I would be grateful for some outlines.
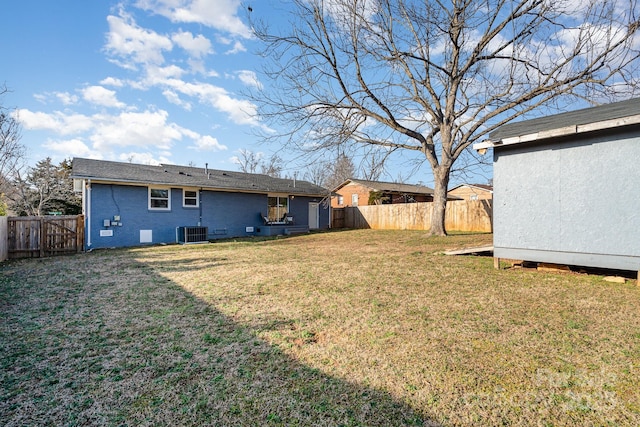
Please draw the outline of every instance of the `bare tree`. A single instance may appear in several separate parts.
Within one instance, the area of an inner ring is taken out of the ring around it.
[[[264,57],[271,60],[265,72],[274,84],[274,90],[254,93],[262,115],[274,128],[285,129],[278,137],[288,137],[289,143],[322,149],[355,144],[365,144],[421,153],[430,165],[435,189],[431,234],[446,235],[444,220],[447,188],[454,164],[473,143],[483,139],[499,126],[542,107],[561,109],[581,100],[594,101],[633,96],[639,81],[638,0],[587,0],[580,2],[566,0],[290,0],[287,7],[291,11],[290,24],[273,31],[265,23],[253,22],[256,35],[264,42]]]
[[[318,160],[308,165],[304,173],[304,179],[317,185],[325,188],[329,174],[330,166],[330,162]]]
[[[385,171],[385,162],[390,153],[391,152],[385,152],[378,150],[372,150],[364,157],[362,162],[361,169],[362,173],[360,175],[364,179],[372,181],[378,181]]]
[[[262,161],[260,165],[261,174],[265,174],[277,178],[281,177],[283,169],[283,160],[279,156],[274,154],[266,160]]]
[[[275,154],[267,158],[264,157],[263,153],[256,153],[250,150],[244,149],[239,149],[239,155],[234,160],[242,172],[249,173],[260,173],[274,177],[281,178],[284,167],[284,163],[282,158]]]
[[[352,159],[345,154],[339,154],[335,160],[331,163],[328,176],[327,175],[326,182],[327,188],[333,189],[348,179],[355,178],[356,169]]]
[[[6,191],[6,184],[10,179],[19,167],[19,162],[24,158],[24,146],[20,143],[21,135],[21,127],[17,117],[17,113],[5,107],[0,102],[0,187]],[[4,85],[0,87],[0,97],[9,91]]]
[[[239,155],[235,159],[235,163],[237,163],[241,171],[247,173],[256,173],[261,160],[260,156],[253,152],[249,150],[243,149],[239,149]]]
[[[325,154],[321,159],[316,158],[305,167],[304,179],[326,188],[333,189],[345,181],[346,179],[359,177],[363,179],[375,181],[379,179],[385,172],[385,162],[389,153],[378,150],[371,150],[362,156],[359,166],[356,165],[352,157],[344,153],[339,154],[335,159],[327,159]]]

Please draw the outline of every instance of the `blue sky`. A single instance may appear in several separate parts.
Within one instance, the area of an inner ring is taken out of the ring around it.
[[[258,146],[255,132],[264,126],[253,115],[256,107],[239,94],[243,89],[258,83],[259,58],[254,54],[256,46],[244,21],[246,5],[234,0],[196,1],[143,0],[119,2],[115,1],[25,0],[3,4],[4,23],[0,28],[0,39],[4,40],[0,80],[12,91],[2,98],[3,106],[18,108],[23,129],[21,142],[28,147],[29,164],[49,156],[56,161],[75,156],[144,163],[204,164],[223,169],[238,169],[232,160],[240,148],[270,155],[277,147]],[[185,4],[172,8],[171,4]]]
[[[253,17],[281,26],[282,13],[268,0],[126,0],[122,1],[22,0],[3,3],[4,20],[0,30],[3,47],[0,59],[0,79],[11,91],[0,100],[5,107],[17,108],[22,126],[22,142],[27,148],[28,165],[50,156],[56,163],[66,158],[81,157],[140,163],[192,164],[227,170],[239,170],[234,158],[243,149],[268,157],[275,153],[285,160],[284,175],[304,177],[306,162],[296,152],[284,150],[278,143],[262,144],[255,134],[266,127],[254,115],[255,107],[241,92],[261,84],[259,47],[246,24],[247,6],[251,5]],[[416,168],[415,159],[402,154],[393,159],[381,180],[395,180],[432,185],[430,167],[425,163]],[[486,182],[486,173],[477,182]]]

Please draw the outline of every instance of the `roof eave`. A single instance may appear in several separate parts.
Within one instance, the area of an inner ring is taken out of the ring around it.
[[[248,193],[255,194],[284,193],[300,197],[325,197],[327,194],[319,193],[310,193],[299,191],[291,191],[291,188],[286,191],[279,190],[259,189],[220,187],[204,185],[197,183],[190,184],[186,183],[167,182],[163,181],[141,180],[117,179],[74,174],[69,177],[73,179],[79,179],[90,180],[94,183],[109,184],[119,184],[145,186],[154,185],[177,188],[198,188],[210,191],[217,191],[231,193]]]
[[[473,145],[474,150],[480,152],[486,149],[543,140],[551,138],[574,135],[627,126],[640,124],[640,114],[630,116],[578,125],[574,125],[558,128],[522,135],[495,140],[488,139],[479,143]]]

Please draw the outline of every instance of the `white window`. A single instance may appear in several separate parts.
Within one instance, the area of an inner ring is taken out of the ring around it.
[[[344,203],[343,196],[341,195],[339,195],[337,199],[338,201],[338,205],[343,205]]]
[[[267,216],[269,221],[276,222],[283,222],[285,221],[289,211],[289,200],[288,196],[278,196],[274,195],[272,196],[268,196],[268,208]]]
[[[352,194],[351,202],[352,206],[358,206],[358,194],[356,193],[357,194]]]
[[[155,188],[149,187],[148,208],[151,210],[171,210],[170,188]]]
[[[183,189],[183,207],[198,207],[199,203],[198,190],[191,190]]]

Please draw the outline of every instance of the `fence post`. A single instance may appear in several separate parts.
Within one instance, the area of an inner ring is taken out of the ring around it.
[[[39,232],[40,234],[39,239],[40,245],[39,249],[40,253],[40,258],[43,258],[45,253],[45,247],[47,231],[45,228],[45,224],[44,217],[40,217],[39,220]]]
[[[84,252],[84,234],[85,228],[84,215],[78,215],[76,221],[77,221],[76,228],[76,253]]]
[[[8,259],[8,246],[9,242],[8,229],[8,216],[0,216],[0,262]]]

